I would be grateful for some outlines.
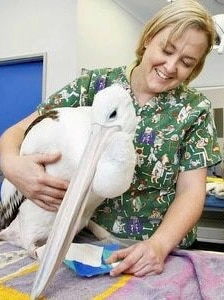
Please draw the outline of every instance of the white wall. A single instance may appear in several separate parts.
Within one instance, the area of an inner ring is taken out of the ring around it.
[[[218,54],[217,50],[213,50],[208,56],[206,59],[206,61],[203,69],[199,76],[193,81],[192,81],[191,85],[197,87],[217,87],[224,86],[224,54]]]
[[[134,52],[139,38],[140,32],[142,29],[142,24],[136,19],[111,0],[78,0],[78,25],[77,46],[78,44],[77,53],[77,65],[79,71],[83,67],[87,68],[110,67],[114,67],[131,63],[135,58]]]
[[[1,42],[0,53],[0,60],[19,56],[37,54],[47,52],[47,70],[46,97],[72,80],[78,75],[82,67],[91,68],[103,67],[107,66],[112,67],[131,63],[135,57],[134,53],[142,27],[141,23],[112,0],[11,0],[0,0],[0,38]],[[191,84],[198,87],[224,85],[224,55],[219,55],[215,52],[209,57],[202,75]],[[219,100],[223,103],[223,99]]]
[[[47,68],[46,97],[72,80],[76,75],[77,71],[76,58],[76,22],[77,0],[0,0],[0,38],[1,42],[0,51],[0,59],[5,59],[20,56],[47,52]]]
[[[142,24],[111,0],[13,0],[0,0],[0,38],[1,42],[0,53],[0,60],[29,55],[34,55],[46,52],[47,56],[46,91],[46,97],[72,80],[78,75],[82,67],[91,68],[106,67],[104,66],[112,67],[131,63],[135,57],[134,53],[141,29],[142,29]]]

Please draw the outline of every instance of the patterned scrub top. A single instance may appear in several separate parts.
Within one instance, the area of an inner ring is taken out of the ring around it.
[[[55,107],[91,105],[95,94],[100,90],[116,82],[121,84],[130,92],[139,122],[134,141],[137,157],[137,163],[132,183],[130,189],[119,197],[112,199],[106,199],[103,203],[95,212],[93,220],[102,226],[114,235],[120,238],[126,238],[140,240],[148,239],[158,227],[175,196],[175,187],[179,172],[210,166],[221,160],[214,124],[210,112],[210,103],[205,96],[194,89],[181,85],[173,90],[161,93],[148,101],[143,107],[139,106],[131,90],[127,74],[128,67],[120,67],[91,70],[83,70],[82,75],[62,89],[51,96],[46,102],[41,104],[38,109],[40,114]],[[181,242],[180,247],[189,247],[196,238],[196,227],[194,227]]]

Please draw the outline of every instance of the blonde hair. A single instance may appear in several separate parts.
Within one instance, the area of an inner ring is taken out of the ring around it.
[[[145,51],[145,47],[150,40],[157,34],[162,30],[169,26],[173,26],[169,36],[167,38],[167,42],[178,39],[183,33],[186,29],[191,28],[195,28],[204,32],[207,37],[207,47],[201,59],[192,72],[188,78],[187,83],[191,81],[198,76],[202,69],[204,65],[205,59],[208,53],[210,52],[215,41],[215,29],[214,24],[212,18],[210,14],[198,1],[194,0],[176,0],[169,4],[164,7],[146,24],[141,37],[140,38],[138,46],[136,50],[137,61],[138,65],[141,61]]]

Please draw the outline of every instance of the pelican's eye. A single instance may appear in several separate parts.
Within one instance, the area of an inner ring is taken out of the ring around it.
[[[109,116],[110,121],[111,119],[115,119],[117,116],[117,109],[115,109],[115,111],[114,109],[110,115]]]

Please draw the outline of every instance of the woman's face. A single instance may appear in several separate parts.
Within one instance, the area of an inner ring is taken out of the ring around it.
[[[138,83],[145,92],[152,96],[163,91],[169,90],[174,88],[187,79],[195,67],[202,57],[207,47],[207,39],[204,32],[191,28],[187,29],[179,39],[171,41],[166,44],[167,37],[171,31],[171,27],[169,27],[159,32],[156,36],[145,45],[146,48],[141,62],[134,73],[138,76]]]

